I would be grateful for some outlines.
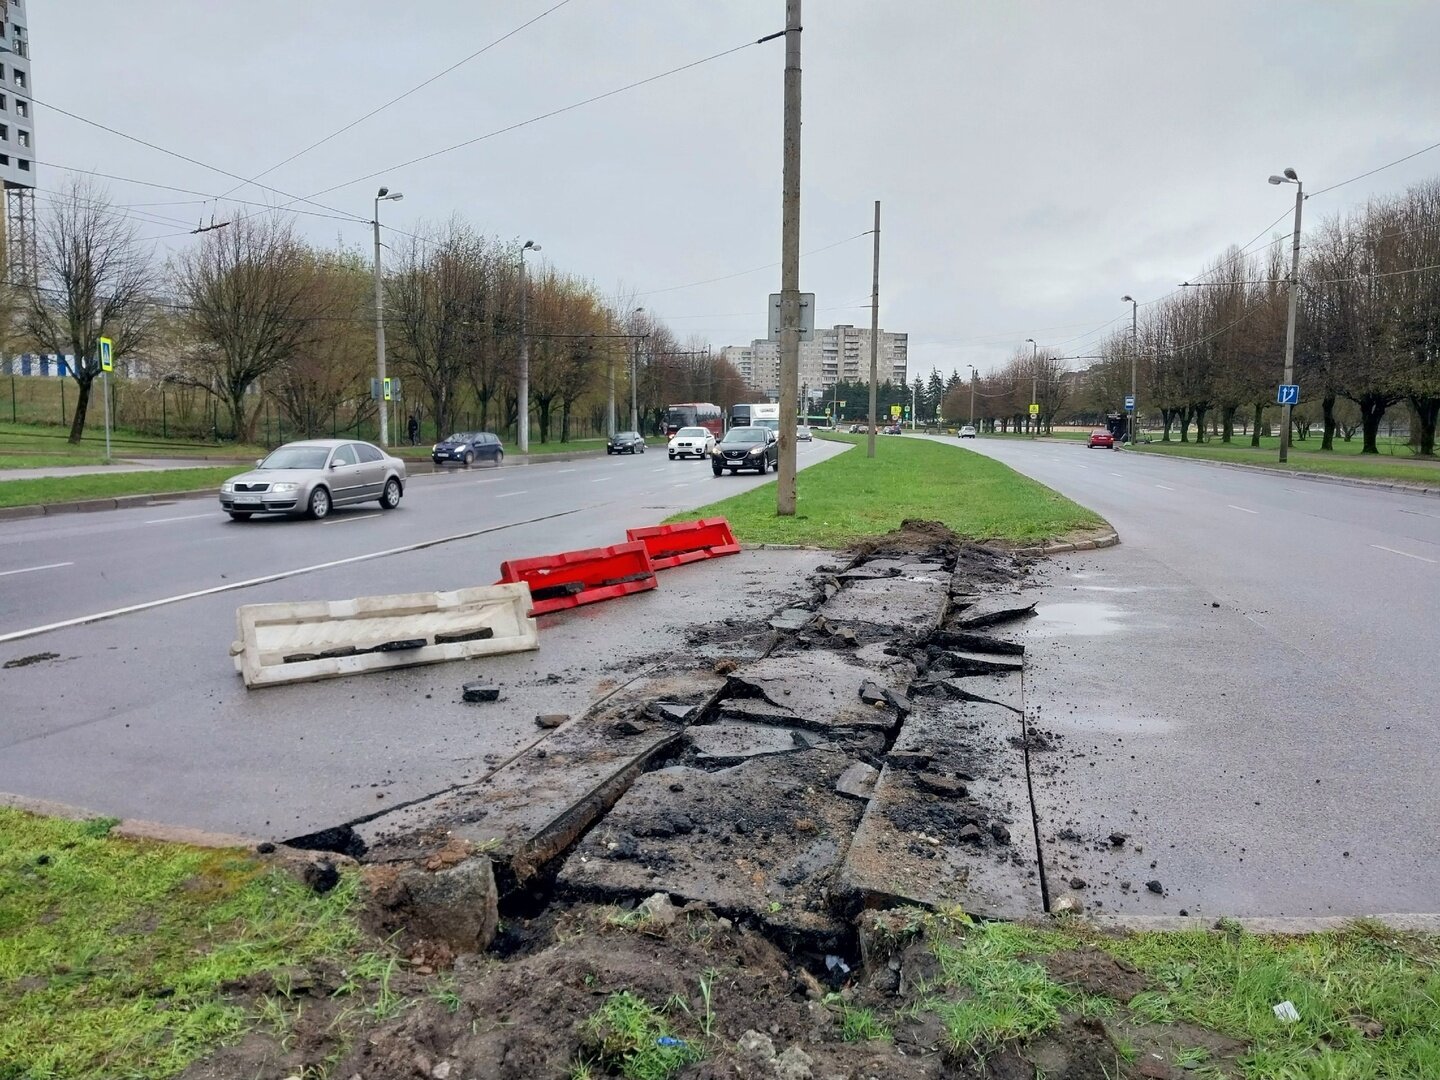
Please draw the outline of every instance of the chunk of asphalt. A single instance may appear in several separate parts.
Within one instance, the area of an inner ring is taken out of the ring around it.
[[[717,707],[721,718],[784,726],[798,723],[800,719],[794,711],[774,705],[760,698],[724,698]]]
[[[769,624],[772,629],[784,631],[797,631],[805,627],[814,617],[814,613],[808,610],[800,608],[793,608],[785,610],[774,616],[769,620]]]
[[[1008,673],[994,673],[985,675],[962,676],[943,679],[938,685],[950,696],[964,701],[999,704],[1018,714],[1023,712],[1021,680],[1011,677],[1007,677]]]
[[[1013,596],[992,596],[982,598],[967,606],[958,614],[950,620],[951,626],[959,630],[970,630],[1004,623],[1027,617],[1035,613],[1036,601],[1026,603]]]
[[[909,682],[908,674],[892,672],[878,672],[867,667],[858,655],[836,650],[814,649],[790,655],[775,656],[747,663],[733,675],[729,698],[761,698],[793,714],[782,722],[787,726],[798,726],[824,732],[854,727],[890,730],[898,723],[893,711],[864,704],[853,689],[863,677],[880,693],[887,689],[902,690]],[[748,718],[763,722],[763,715],[754,712]],[[721,710],[728,713],[731,702],[727,700]]]
[[[459,630],[447,632],[437,632],[434,636],[435,644],[459,643],[480,640],[486,640],[494,637],[494,627],[487,626],[465,630]]]
[[[867,680],[861,684],[858,693],[860,700],[867,705],[875,706],[887,702],[886,692],[872,681]]]
[[[584,591],[586,587],[583,582],[573,581],[535,588],[532,584],[531,593],[532,601],[537,601],[575,596]]]
[[[976,653],[996,653],[1010,655],[1023,655],[1026,647],[1020,643],[992,637],[987,634],[941,628],[930,636],[929,643],[943,648]]]
[[[665,722],[684,723],[688,721],[695,710],[695,706],[683,703],[660,701],[649,702],[646,708],[647,715],[654,719]]]
[[[836,783],[836,791],[842,795],[864,801],[870,798],[879,776],[879,771],[865,762],[854,762],[842,773]]]
[[[414,650],[422,648],[429,644],[427,638],[414,638],[410,639],[398,639],[382,643],[367,651],[377,653],[383,653]]]
[[[474,703],[493,702],[498,700],[500,696],[500,691],[499,687],[480,682],[473,682],[462,685],[462,699],[466,702]]]
[[[366,843],[351,825],[341,825],[287,839],[282,842],[284,846],[302,850],[331,852],[358,859],[365,855],[367,850]]]
[[[537,726],[543,729],[553,729],[561,726],[570,720],[570,714],[552,713],[554,714],[538,714],[535,718],[535,722]]]
[[[990,674],[1024,670],[1022,656],[951,651],[937,648],[931,659],[932,668],[943,668],[961,675]]]
[[[969,794],[969,790],[963,782],[931,772],[916,772],[913,777],[916,786],[929,793],[950,799],[963,799]]]
[[[778,754],[794,753],[810,747],[795,740],[796,730],[775,725],[721,720],[713,724],[693,726],[687,730],[686,737],[696,752],[695,764],[711,767],[728,767],[756,757]]]

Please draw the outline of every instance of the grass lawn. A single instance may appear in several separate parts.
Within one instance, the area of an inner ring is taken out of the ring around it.
[[[1380,441],[1381,454],[1376,455],[1360,455],[1361,443],[1358,437],[1349,443],[1337,439],[1334,451],[1320,452],[1318,436],[1304,443],[1292,442],[1287,465],[1278,463],[1278,438],[1263,438],[1261,448],[1252,448],[1246,437],[1227,445],[1217,441],[1202,444],[1158,443],[1142,444],[1137,448],[1140,452],[1257,465],[1291,471],[1414,483],[1420,485],[1440,486],[1440,460],[1414,457],[1404,444],[1389,440]]]
[[[392,961],[368,951],[355,918],[357,882],[349,875],[329,894],[317,896],[284,873],[272,870],[242,851],[207,850],[106,836],[114,821],[70,822],[0,808],[0,1077],[4,1080],[61,1080],[84,1077],[162,1078],[171,1076],[223,1041],[232,1041],[261,1020],[283,1024],[298,1006],[281,993],[269,998],[260,1016],[230,999],[224,986],[247,977],[317,963],[345,964],[354,972],[368,972]]]
[[[905,518],[941,521],[960,535],[974,539],[1033,543],[1103,526],[1103,519],[1049,489],[988,458],[941,443],[895,437],[877,438],[877,457],[872,460],[865,457],[864,436],[825,435],[826,440],[853,443],[856,448],[799,472],[797,480],[797,514],[789,519],[775,516],[775,486],[768,484],[675,517],[670,520],[724,515],[741,542],[801,544],[840,548],[865,537],[883,534],[897,528]],[[724,477],[713,480],[715,488],[724,491]]]
[[[221,482],[243,470],[243,466],[232,465],[214,467],[107,474],[92,474],[54,478],[9,480],[0,479],[0,508],[18,506],[49,504],[130,495],[202,490],[218,488]]]
[[[97,464],[103,462],[105,442],[102,422],[89,423],[80,444],[76,446],[68,443],[68,429],[54,426],[2,423],[0,427],[0,468],[40,467],[14,464],[15,457],[35,456],[55,459],[44,464]],[[263,446],[224,442],[220,443],[172,438],[167,439],[122,429],[112,430],[111,445],[113,458],[203,458],[210,457],[252,459],[264,456],[269,451]]]

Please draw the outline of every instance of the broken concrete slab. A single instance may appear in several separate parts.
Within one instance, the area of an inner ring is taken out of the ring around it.
[[[724,915],[747,917],[808,939],[836,940],[848,927],[830,904],[835,872],[862,811],[859,804],[834,792],[836,781],[850,763],[846,756],[816,749],[791,755],[755,759],[716,773],[674,765],[642,776],[566,860],[557,877],[557,887],[573,895],[619,899],[645,896],[660,890],[689,901],[703,901]]]
[[[761,700],[784,711],[784,723],[826,732],[847,726],[889,730],[897,724],[896,713],[888,700],[877,706],[863,704],[856,692],[860,682],[869,678],[879,690],[889,692],[903,699],[908,680],[903,682],[893,671],[873,670],[860,665],[852,655],[823,650],[811,650],[795,654],[775,656],[747,664],[732,674],[720,710],[727,716],[735,699]],[[763,710],[755,710],[745,718],[767,723]]]
[[[933,645],[965,652],[994,653],[1012,655],[1023,655],[1026,649],[1023,644],[993,637],[987,634],[946,628],[941,628],[932,635],[928,643]]]
[[[678,750],[682,736],[678,726],[658,723],[635,724],[636,734],[621,734],[616,727],[643,713],[650,700],[683,701],[687,698],[712,700],[724,687],[724,680],[703,669],[638,679],[603,701],[585,717],[555,730],[478,782],[450,790],[355,825],[355,832],[368,849],[368,861],[377,862],[423,859],[458,838],[491,856],[502,892],[509,892],[533,879],[600,818],[658,756]]]
[[[1023,671],[1023,656],[994,653],[959,652],[931,646],[927,651],[931,671],[948,671],[958,675],[979,675]]]
[[[413,866],[369,866],[362,876],[369,898],[365,914],[373,932],[386,937],[397,933],[418,941],[442,943],[458,956],[485,951],[493,940],[498,924],[498,895],[490,859],[476,856],[432,872]]]
[[[531,601],[528,585],[517,583],[455,590],[365,597],[346,600],[242,605],[236,612],[237,639],[229,649],[247,688],[311,681],[373,671],[538,649],[537,625],[529,613]]]
[[[796,730],[769,724],[721,721],[716,723],[690,727],[686,732],[686,738],[695,751],[694,764],[711,768],[733,766],[751,758],[777,754],[792,753],[809,748],[811,744],[807,738],[796,739]]]
[[[784,631],[797,631],[803,628],[815,618],[814,612],[801,608],[790,608],[784,610],[772,617],[769,621],[769,625],[772,629]]]
[[[1007,738],[1021,730],[1020,718],[996,704],[930,700],[919,705],[902,727],[845,859],[841,881],[869,901],[910,903],[939,908],[958,904],[969,913],[986,917],[1017,919],[1041,914],[1043,908],[1035,857],[1035,845],[1022,752],[1008,745]]]
[[[996,673],[947,678],[938,683],[942,691],[961,700],[999,704],[1018,714],[1023,714],[1022,682],[1011,673]]]
[[[879,770],[864,762],[854,762],[842,773],[836,783],[836,791],[845,796],[864,801],[870,798],[879,776]]]
[[[969,630],[1001,624],[1034,615],[1036,601],[1025,602],[1013,594],[985,596],[965,605],[963,609],[949,618],[947,625],[958,630]]]
[[[887,627],[887,639],[892,641],[906,632],[921,638],[937,628],[948,601],[948,582],[943,576],[932,578],[887,577],[882,579],[863,579],[849,582],[841,592],[821,605],[818,613],[834,625],[870,624]]]

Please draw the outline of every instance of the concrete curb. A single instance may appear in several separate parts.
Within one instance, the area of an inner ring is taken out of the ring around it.
[[[1160,458],[1170,458],[1216,467],[1248,471],[1327,484],[1382,490],[1431,497],[1440,497],[1440,487],[1433,487],[1396,481],[1376,480],[1288,470],[1244,463],[1215,461],[1210,459],[1160,453],[1150,454],[1140,451],[1143,455],[1153,459]]]
[[[182,500],[218,497],[218,488],[180,492],[140,494],[49,504],[37,504],[0,508],[0,522],[75,513],[83,513],[148,506]],[[580,460],[596,456],[594,451],[572,452],[509,458],[499,467],[519,467]],[[457,470],[442,469],[431,462],[405,462],[409,479]],[[0,476],[0,485],[5,482]]]
[[[1036,557],[1108,548],[1118,545],[1120,541],[1117,533],[1112,531],[1093,538],[1070,542],[1061,542],[1026,548],[1016,549],[1015,554]]]
[[[1398,932],[1440,934],[1440,914],[1410,913],[1380,913],[1351,916],[1281,917],[1242,917],[1231,919],[1248,932],[1257,934],[1298,935],[1321,933],[1342,930],[1361,920],[1376,922]],[[1221,917],[1118,915],[1092,913],[1079,918],[1098,927],[1136,932],[1180,932],[1215,931]]]
[[[139,819],[122,819],[111,831],[112,835],[133,839],[141,839],[188,845],[193,847],[222,849],[253,848],[263,841],[245,836],[219,833]],[[53,801],[0,792],[0,805],[36,815],[74,821],[83,821],[108,816],[88,809]]]

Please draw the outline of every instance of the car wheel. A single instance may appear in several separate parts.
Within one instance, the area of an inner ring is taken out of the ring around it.
[[[668,453],[669,460],[675,460],[677,455],[673,452]]]
[[[497,466],[503,463],[504,458],[504,454],[503,450],[497,451],[494,459]]]
[[[614,451],[612,447],[607,446],[606,452],[607,456],[613,454]]]
[[[249,512],[229,511],[229,516],[236,521],[246,521],[250,519],[253,513]]]
[[[642,442],[639,447],[639,452],[644,454],[645,450],[645,446]]]
[[[331,496],[325,487],[317,487],[312,491],[308,505],[308,514],[311,518],[319,520],[328,516],[332,506]]]
[[[396,478],[391,477],[385,483],[380,503],[383,509],[390,510],[397,508],[400,502],[402,493],[400,485]]]
[[[463,464],[468,467],[474,463],[474,452],[468,449],[463,456]]]

